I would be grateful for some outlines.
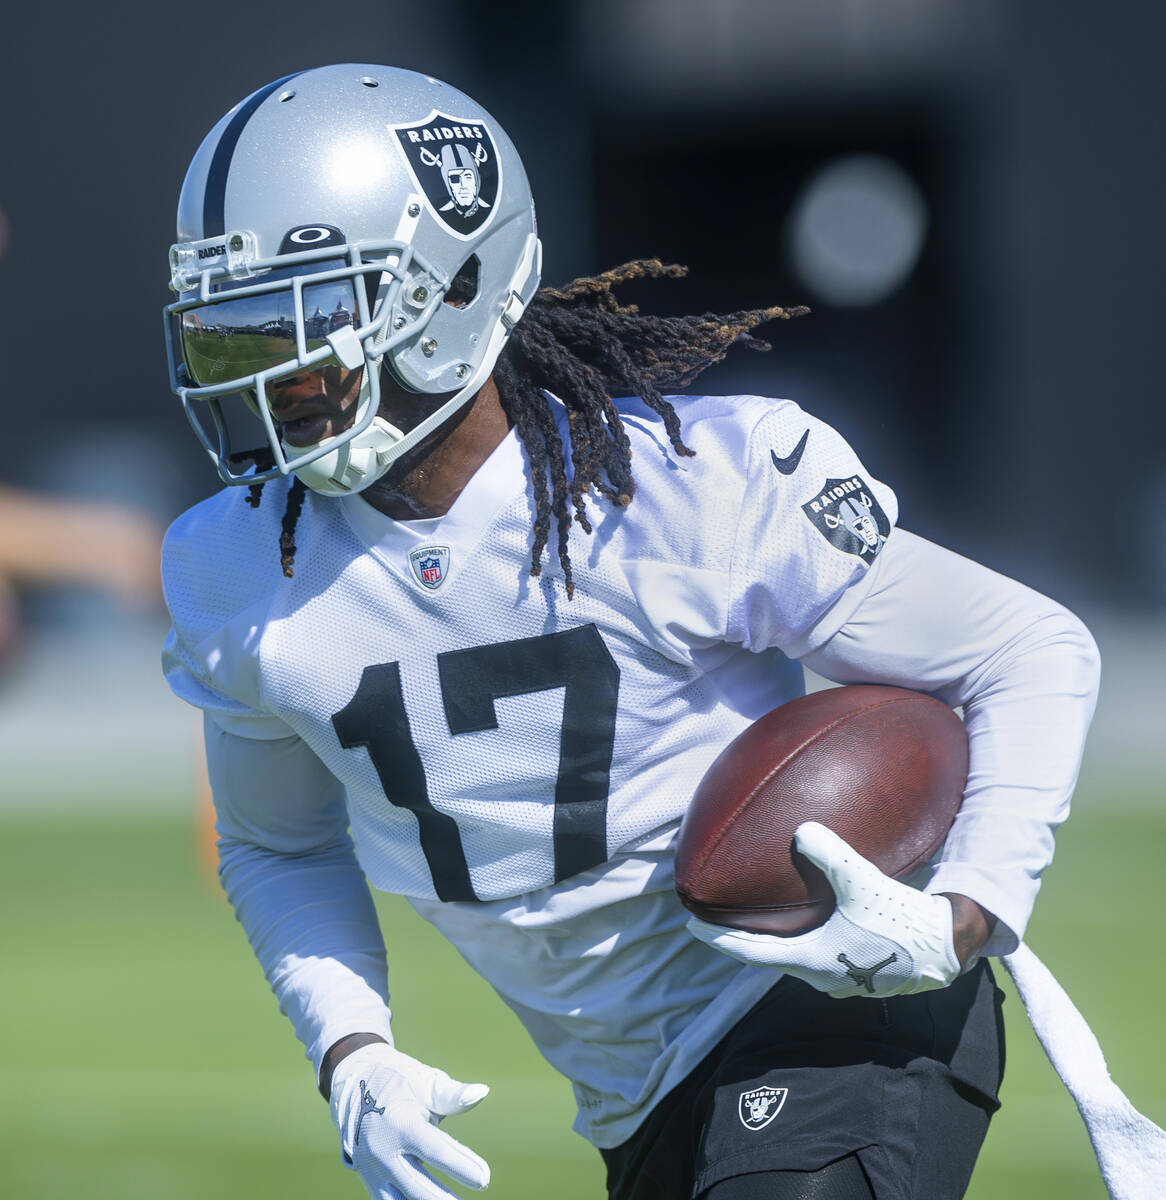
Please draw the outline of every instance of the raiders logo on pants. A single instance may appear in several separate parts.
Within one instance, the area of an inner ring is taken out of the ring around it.
[[[954,1200],[964,1195],[992,1113],[998,1108],[997,1092],[1003,1072],[1004,1046],[999,992],[985,961],[946,989],[884,1000],[830,998],[786,975],[679,1086],[666,1096],[630,1140],[605,1152],[610,1200],[755,1200],[785,1200],[810,1195],[820,1200]]]

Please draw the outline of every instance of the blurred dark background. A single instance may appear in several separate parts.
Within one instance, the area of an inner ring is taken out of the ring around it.
[[[704,388],[790,396],[843,430],[874,473],[899,490],[904,525],[1009,572],[1081,609],[1161,610],[1166,604],[1166,546],[1156,514],[1166,502],[1159,356],[1166,240],[1160,215],[1165,171],[1158,133],[1164,106],[1161,7],[1134,3],[1100,9],[1081,0],[963,3],[957,0],[610,0],[398,3],[355,0],[331,9],[306,0],[253,8],[218,0],[180,7],[133,0],[116,8],[65,3],[8,17],[9,50],[0,96],[6,115],[0,197],[9,241],[0,276],[5,433],[0,482],[126,500],[166,520],[217,485],[167,387],[160,320],[178,186],[199,140],[228,107],[271,78],[326,61],[385,62],[432,72],[476,96],[502,121],[523,153],[536,195],[550,283],[646,254],[690,264],[688,281],[653,285],[635,299],[671,312],[809,302],[812,316],[772,328],[773,354],[738,354],[705,376]]]

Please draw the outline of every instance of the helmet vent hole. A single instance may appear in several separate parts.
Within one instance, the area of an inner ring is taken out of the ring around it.
[[[296,96],[296,90],[286,90],[278,97],[281,103],[289,101]]]
[[[371,77],[365,76],[359,81],[365,86],[371,88],[375,88],[379,86],[379,82]]]
[[[457,271],[444,298],[444,304],[460,308],[468,306],[478,296],[480,263],[476,255],[471,255]]]

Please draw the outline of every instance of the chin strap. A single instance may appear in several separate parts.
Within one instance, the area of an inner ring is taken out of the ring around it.
[[[366,430],[341,444],[327,454],[293,472],[306,486],[318,494],[336,496],[352,494],[362,490],[382,475],[394,457],[392,450],[405,438],[403,432],[378,415]]]
[[[1102,1049],[1093,1031],[1050,971],[1025,944],[1001,959],[1012,978],[1037,1037],[1052,1064],[1075,1101],[1089,1133],[1104,1183],[1112,1200],[1158,1200],[1166,1191],[1166,1132],[1139,1112],[1110,1077]]]

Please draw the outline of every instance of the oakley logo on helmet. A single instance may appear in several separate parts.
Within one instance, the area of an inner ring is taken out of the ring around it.
[[[853,554],[869,564],[877,555],[890,532],[890,523],[869,485],[858,474],[846,479],[828,478],[818,496],[802,505],[803,512],[836,549]]]
[[[281,255],[324,247],[345,245],[346,240],[344,234],[337,228],[331,225],[317,224],[298,226],[290,230],[284,235],[277,253]]]
[[[492,214],[501,184],[496,146],[487,126],[483,123],[449,117],[434,111],[424,122],[392,127],[414,178],[427,197],[438,219],[457,237],[470,238],[484,226]]]

